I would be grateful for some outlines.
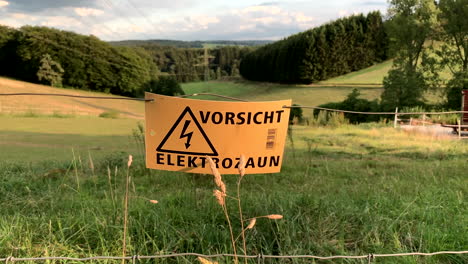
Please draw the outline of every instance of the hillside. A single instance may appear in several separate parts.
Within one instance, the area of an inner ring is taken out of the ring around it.
[[[218,81],[185,83],[181,84],[186,94],[201,93],[212,93],[236,97],[248,100],[257,101],[279,100],[291,98],[295,104],[315,106],[330,102],[342,101],[355,87],[359,89],[363,97],[371,100],[379,98],[382,91],[382,81],[391,66],[392,61],[386,61],[362,70],[344,75],[311,85],[286,85],[270,83],[253,82],[240,80],[234,81]],[[106,111],[115,111],[122,112],[122,117],[139,118],[144,118],[144,106],[142,102],[122,101],[85,100],[73,98],[53,97],[40,97],[23,96],[19,97],[0,97],[0,112],[26,112],[31,111],[39,113],[52,113],[56,112],[64,114],[71,113],[97,115]],[[27,92],[62,93],[71,94],[105,96],[113,95],[78,90],[62,89],[28,83],[4,78],[0,78],[0,93]],[[192,99],[200,99],[219,100],[218,98],[207,96],[197,96]],[[305,115],[309,115],[306,110]]]
[[[295,104],[316,106],[321,104],[343,100],[354,88],[358,88],[364,98],[373,100],[380,97],[382,91],[381,82],[391,65],[391,61],[387,61],[359,71],[311,85],[289,85],[244,81],[240,80],[234,81],[218,81],[185,83],[181,84],[186,94],[201,93],[213,93],[241,98],[256,101],[278,100],[291,98]],[[144,106],[142,102],[126,101],[108,101],[93,99],[83,99],[60,97],[48,97],[16,96],[14,97],[0,97],[0,113],[20,113],[31,112],[39,114],[65,114],[92,115],[96,116],[103,112],[115,111],[120,112],[122,117],[135,118],[144,118]],[[63,89],[29,83],[0,77],[0,93],[60,93],[78,95],[116,97],[112,95],[81,90]],[[206,96],[199,96],[192,99],[201,99],[218,100],[217,98]]]
[[[388,60],[383,62],[361,70],[353,72],[343,75],[319,82],[318,85],[362,85],[381,86],[383,82],[383,78],[385,77],[392,66],[392,60]]]
[[[16,96],[0,97],[0,113],[20,113],[70,115],[89,115],[96,116],[104,112],[119,112],[121,117],[144,119],[144,103],[135,101],[107,100],[87,99],[47,96]],[[47,93],[92,96],[119,97],[107,94],[80,90],[64,89],[18,81],[0,77],[0,93]]]

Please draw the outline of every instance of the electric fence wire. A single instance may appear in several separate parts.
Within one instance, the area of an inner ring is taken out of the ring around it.
[[[468,111],[456,111],[434,112],[365,112],[353,111],[334,109],[312,106],[307,106],[295,105],[293,106],[283,106],[283,108],[298,108],[320,110],[335,112],[348,113],[352,114],[375,115],[433,115],[456,114],[464,114],[468,113]],[[155,101],[152,99],[139,98],[119,97],[110,97],[88,96],[73,95],[67,94],[43,93],[0,93],[0,96],[57,96],[90,99],[118,100],[122,100],[141,101],[150,102]],[[176,97],[185,98],[189,97],[204,96],[211,96],[235,101],[246,102],[251,102],[244,99],[211,93],[196,93],[192,94],[175,96]]]
[[[79,258],[73,257],[24,257],[16,258],[12,256],[5,258],[0,258],[0,262],[5,262],[5,264],[10,264],[14,262],[25,261],[41,261],[58,260],[81,261],[79,262],[98,260],[131,260],[135,264],[137,260],[146,259],[159,259],[191,256],[196,257],[211,258],[230,257],[234,257],[250,259],[258,259],[259,261],[265,259],[315,259],[322,260],[345,259],[366,259],[370,262],[376,258],[391,257],[418,256],[430,256],[451,254],[453,255],[468,254],[468,250],[462,251],[441,251],[429,253],[416,252],[404,253],[378,254],[370,253],[366,255],[344,255],[326,256],[304,255],[262,255],[264,254],[253,255],[217,254],[209,255],[194,253],[178,253],[162,255],[141,256],[137,255],[124,257],[110,256],[100,256]]]

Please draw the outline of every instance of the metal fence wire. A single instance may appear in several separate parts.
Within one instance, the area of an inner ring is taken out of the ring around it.
[[[366,259],[370,262],[378,258],[391,257],[420,256],[426,256],[445,255],[450,254],[454,255],[464,254],[468,254],[468,250],[463,251],[443,251],[428,253],[415,252],[405,253],[381,254],[376,254],[370,253],[366,255],[357,255],[353,256],[349,255],[322,256],[308,255],[265,255],[261,254],[255,255],[216,254],[209,255],[194,253],[183,253],[160,255],[143,256],[137,255],[123,257],[113,256],[99,256],[79,258],[73,257],[35,257],[15,258],[11,256],[4,258],[0,258],[0,262],[5,262],[5,264],[13,264],[14,262],[37,261],[43,261],[60,260],[82,262],[98,260],[125,260],[130,261],[134,264],[139,260],[148,259],[162,259],[182,257],[202,257],[208,259],[226,257],[234,257],[250,259],[256,259],[260,261],[266,259],[308,259],[323,260],[346,259]]]
[[[326,108],[314,106],[309,106],[296,105],[292,106],[283,106],[283,108],[299,108],[320,110],[354,114],[381,115],[423,115],[423,114],[430,115],[458,114],[464,114],[468,113],[468,111],[455,111],[433,112],[368,112],[364,112],[344,110]],[[155,99],[135,98],[123,97],[85,96],[65,94],[47,93],[0,93],[0,96],[53,96],[68,97],[88,99],[116,100],[125,100],[136,101],[151,102]],[[176,96],[181,98],[201,96],[211,96],[235,101],[246,102],[250,102],[244,99],[211,93],[195,93],[192,94]]]

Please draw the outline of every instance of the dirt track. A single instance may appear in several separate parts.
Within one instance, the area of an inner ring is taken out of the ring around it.
[[[429,136],[442,139],[445,138],[449,139],[450,138],[454,138],[458,137],[458,135],[453,133],[453,129],[451,128],[443,127],[439,124],[435,124],[435,125],[418,126],[402,125],[400,127],[401,129],[407,132],[424,134]],[[464,134],[466,135],[466,131]]]

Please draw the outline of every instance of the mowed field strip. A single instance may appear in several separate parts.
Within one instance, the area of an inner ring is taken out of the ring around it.
[[[73,159],[72,148],[76,155],[87,156],[89,151],[96,158],[116,152],[132,152],[136,151],[136,147],[133,141],[131,140],[132,130],[137,128],[138,119],[109,119],[94,117],[61,118],[45,117],[24,117],[0,116],[0,146],[3,151],[0,151],[0,159],[8,161],[20,161],[24,162],[45,160],[45,159],[61,161],[65,161]]]
[[[92,115],[96,116],[104,112],[118,112],[121,117],[144,119],[144,106],[143,102],[133,101],[107,100],[87,99],[47,96],[10,96],[6,97],[0,96],[0,113],[19,113],[30,112],[38,114],[51,114]],[[45,93],[90,96],[120,97],[104,93],[90,92],[81,90],[57,88],[48,86],[34,84],[0,77],[0,93]]]

